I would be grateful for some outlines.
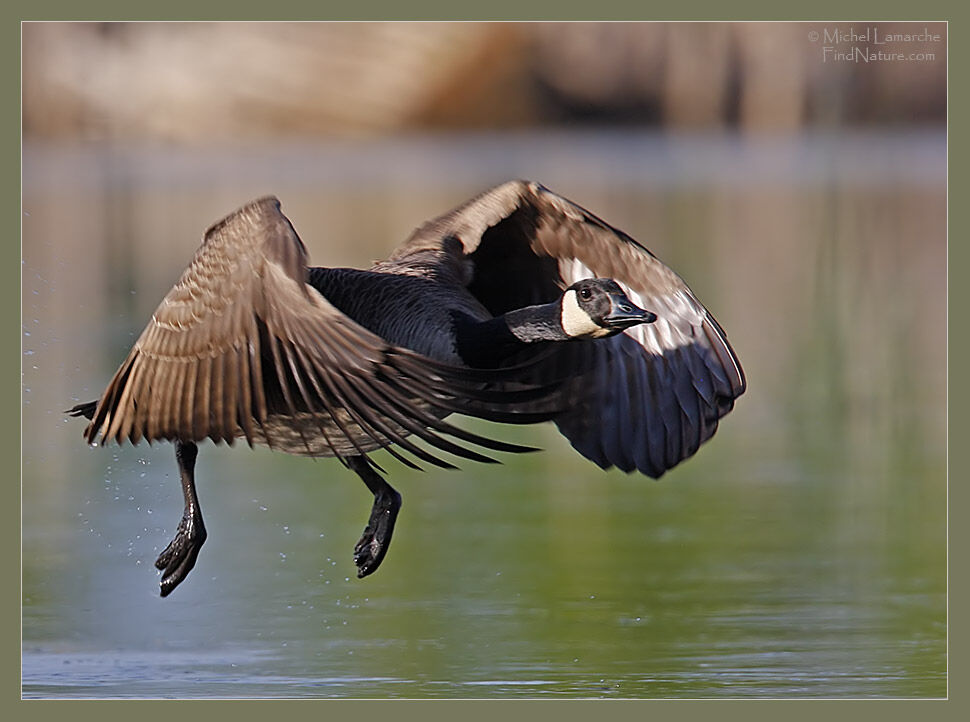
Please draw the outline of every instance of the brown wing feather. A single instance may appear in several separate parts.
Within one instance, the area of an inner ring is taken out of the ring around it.
[[[101,398],[85,433],[90,442],[100,433],[103,441],[176,439],[198,441],[205,438],[232,443],[238,436],[296,453],[305,453],[274,437],[271,429],[298,415],[314,418],[319,430],[310,423],[295,426],[307,453],[339,455],[360,452],[399,441],[412,432],[438,447],[469,458],[484,460],[478,453],[439,438],[438,433],[452,434],[472,443],[512,451],[523,448],[494,442],[453,428],[438,418],[459,406],[466,393],[480,392],[483,379],[463,369],[451,368],[390,345],[349,319],[307,284],[306,250],[273,197],[249,204],[208,230],[193,260],[161,304]],[[502,394],[496,391],[490,399],[495,409],[502,409]],[[426,452],[421,458],[444,464]],[[508,415],[515,417],[516,405],[509,404]]]
[[[747,387],[742,368],[721,327],[683,280],[638,242],[581,207],[532,182],[512,181],[486,192],[453,211],[423,225],[395,252],[396,259],[429,250],[452,251],[457,248],[475,265],[469,290],[496,316],[516,307],[555,300],[562,288],[585,277],[609,277],[617,280],[635,302],[658,315],[656,323],[638,326],[610,339],[561,345],[537,372],[567,377],[557,391],[557,404],[568,409],[555,420],[560,430],[582,454],[605,468],[614,465],[627,471],[637,469],[656,478],[691,454],[716,431],[718,421]]]

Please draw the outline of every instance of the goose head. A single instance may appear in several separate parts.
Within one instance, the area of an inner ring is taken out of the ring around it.
[[[591,278],[582,280],[569,286],[564,292],[560,302],[561,313],[560,320],[563,331],[571,338],[599,338],[614,335],[636,325],[655,322],[657,315],[638,307],[627,295],[617,282],[611,279]]]

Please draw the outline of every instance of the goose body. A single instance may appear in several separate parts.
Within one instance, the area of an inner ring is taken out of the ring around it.
[[[354,551],[359,577],[374,572],[385,556],[401,500],[367,454],[381,448],[412,467],[417,460],[448,467],[439,450],[478,461],[492,460],[473,447],[510,452],[528,449],[466,432],[445,420],[455,412],[502,422],[528,424],[551,419],[579,453],[597,464],[658,477],[697,451],[745,389],[744,373],[721,328],[680,277],[629,236],[535,182],[510,181],[419,227],[388,259],[366,269],[308,267],[306,250],[274,197],[253,201],[210,228],[189,267],[163,301],[99,401],[75,406],[70,413],[92,419],[84,433],[88,441],[175,441],[186,509],[174,540],[158,559],[164,597],[189,574],[206,536],[193,480],[197,443],[205,439],[232,444],[238,439],[293,454],[337,457],[362,478],[376,497],[369,522]]]

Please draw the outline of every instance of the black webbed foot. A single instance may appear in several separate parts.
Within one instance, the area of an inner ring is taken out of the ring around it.
[[[401,495],[388,485],[387,491],[376,495],[369,520],[361,537],[354,548],[354,561],[358,569],[358,578],[362,578],[376,571],[383,560],[389,547],[395,523],[401,504]]]
[[[198,451],[196,443],[176,441],[176,457],[179,467],[184,503],[184,510],[174,538],[162,552],[155,562],[155,567],[163,572],[160,584],[162,597],[166,597],[182,582],[194,567],[200,550],[207,537],[195,486],[194,469]]]
[[[155,567],[163,572],[160,582],[161,596],[165,597],[179,585],[194,567],[200,551],[208,535],[200,514],[185,514],[177,527],[176,535],[155,561]]]
[[[368,523],[354,549],[354,561],[358,569],[358,578],[363,578],[377,570],[384,558],[389,547],[397,516],[402,504],[401,495],[388,484],[375,470],[365,457],[360,456],[347,458],[348,467],[357,473],[374,495],[374,501]]]

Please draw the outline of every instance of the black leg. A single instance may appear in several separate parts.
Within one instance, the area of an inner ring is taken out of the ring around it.
[[[176,441],[176,458],[178,463],[184,500],[184,511],[175,536],[155,562],[155,566],[163,572],[160,584],[162,597],[166,596],[182,582],[195,565],[199,552],[207,537],[195,486],[194,469],[198,450],[196,443]]]
[[[372,467],[363,456],[347,458],[349,468],[356,472],[374,495],[374,502],[368,523],[354,550],[354,560],[358,570],[358,578],[362,578],[376,571],[384,558],[390,543],[395,523],[401,504],[401,496]]]

